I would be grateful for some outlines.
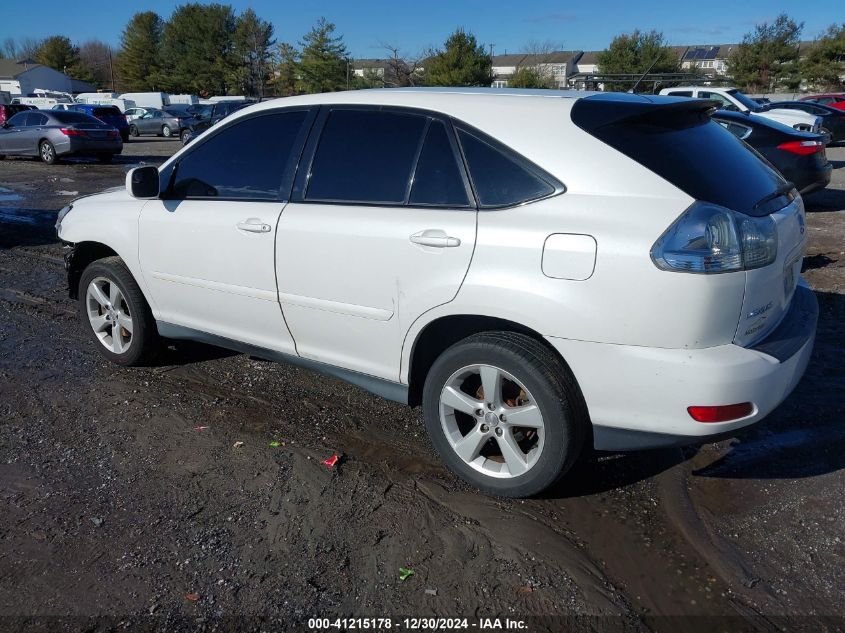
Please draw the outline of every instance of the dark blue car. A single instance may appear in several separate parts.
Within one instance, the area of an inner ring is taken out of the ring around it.
[[[96,118],[110,125],[118,130],[123,141],[126,142],[129,137],[129,127],[124,114],[116,106],[84,104],[74,104],[66,109],[70,111],[80,112]]]

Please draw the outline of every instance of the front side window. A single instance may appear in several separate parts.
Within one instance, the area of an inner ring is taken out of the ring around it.
[[[458,134],[479,203],[483,207],[496,207],[511,206],[548,196],[555,192],[552,177],[542,173],[540,169],[502,145],[480,133],[472,132],[459,128]]]
[[[384,111],[338,109],[331,111],[327,119],[313,161],[305,199],[311,201],[387,204],[404,204],[408,186],[427,118],[418,115]]]
[[[308,113],[301,110],[274,113],[250,117],[228,126],[204,140],[178,162],[172,185],[165,197],[172,199],[217,199],[280,200],[284,196],[281,187],[286,168],[295,158],[293,150],[298,144],[300,132]]]

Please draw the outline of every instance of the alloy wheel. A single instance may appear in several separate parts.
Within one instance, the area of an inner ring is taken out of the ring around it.
[[[544,448],[544,420],[538,405],[526,387],[512,375],[500,368],[490,365],[470,365],[455,371],[446,382],[440,394],[440,420],[443,432],[452,449],[467,464],[484,475],[500,478],[512,478],[525,474],[536,464]]]
[[[43,162],[48,163],[52,162],[55,157],[54,149],[50,143],[45,142],[41,144],[41,149],[40,151]]]
[[[116,354],[121,354],[127,351],[132,344],[133,330],[133,323],[128,304],[121,290],[115,282],[105,277],[97,277],[89,283],[86,293],[86,306],[89,322],[97,338],[105,348]]]

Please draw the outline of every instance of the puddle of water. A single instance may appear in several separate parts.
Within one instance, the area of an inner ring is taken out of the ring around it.
[[[7,202],[18,201],[24,198],[10,189],[4,187],[0,187],[0,202]]]
[[[55,213],[47,211],[25,209],[10,207],[0,207],[0,222],[31,225],[34,226],[42,224],[49,224],[55,222]]]

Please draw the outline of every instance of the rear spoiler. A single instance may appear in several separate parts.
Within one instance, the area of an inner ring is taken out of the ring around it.
[[[572,108],[571,117],[576,125],[590,134],[603,127],[620,123],[654,125],[667,128],[691,127],[709,121],[711,115],[721,104],[715,100],[680,97],[634,95],[623,93],[605,93],[578,99]]]

